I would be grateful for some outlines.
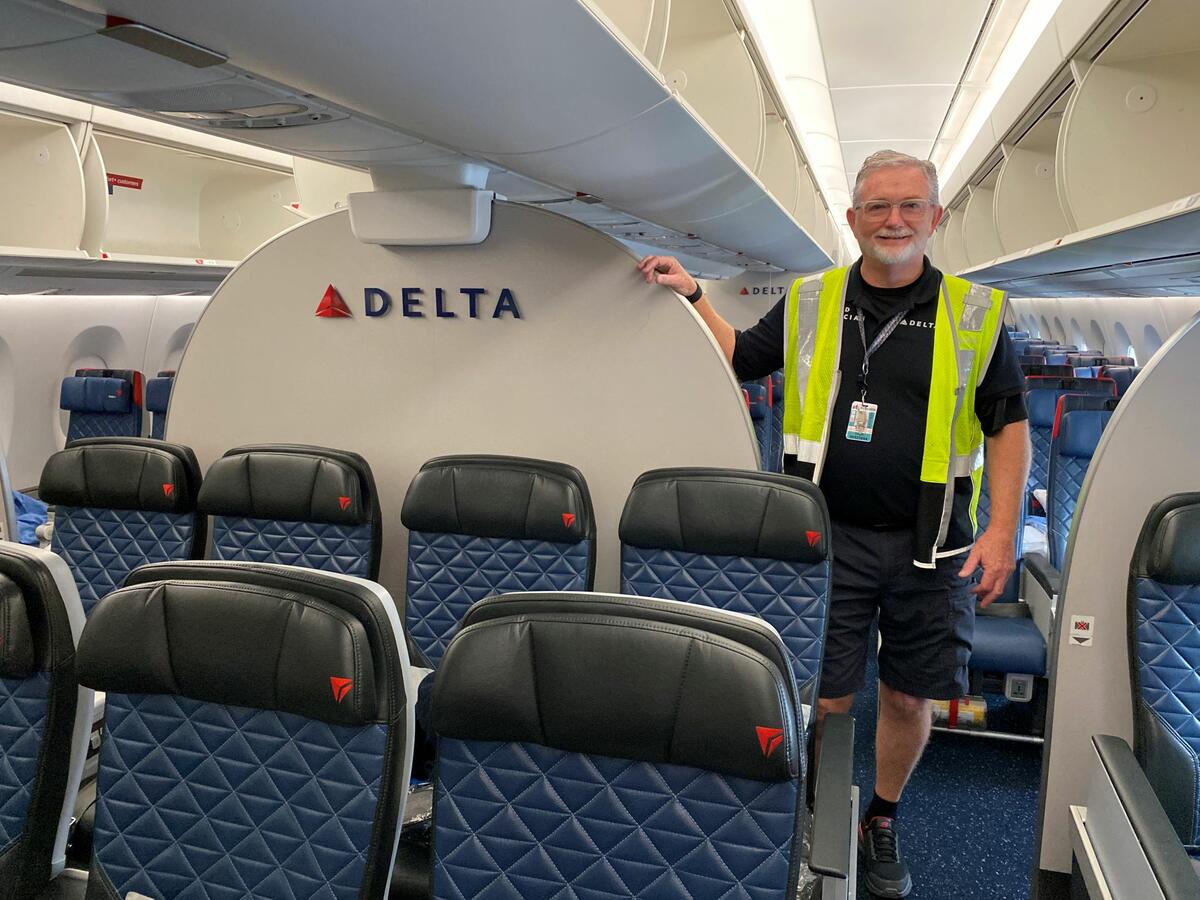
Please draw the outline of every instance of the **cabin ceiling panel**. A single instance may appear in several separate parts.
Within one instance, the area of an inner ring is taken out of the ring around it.
[[[954,94],[954,84],[898,84],[880,87],[831,90],[833,102],[837,111],[839,135],[843,143],[877,139],[881,141],[919,139],[930,147]]]

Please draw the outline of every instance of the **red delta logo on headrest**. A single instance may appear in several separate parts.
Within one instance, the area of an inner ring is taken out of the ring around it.
[[[758,726],[756,728],[758,739],[764,758],[768,758],[776,751],[783,741],[783,729],[777,728]]]
[[[176,485],[169,483],[162,483],[162,490],[165,496],[169,498],[172,496]]]
[[[330,676],[330,682],[332,691],[336,702],[340,704],[347,694],[352,690],[353,684],[352,679],[348,678],[334,676]]]
[[[576,520],[576,514],[568,512],[561,513],[561,515],[564,526],[569,528],[575,524]]]
[[[335,287],[329,284],[315,312],[315,317],[330,318],[352,318],[353,314]]]
[[[749,292],[748,288],[744,287],[739,291],[740,295],[747,295],[750,293]]]
[[[343,496],[338,496],[338,502],[340,510],[345,511],[351,505],[352,499],[351,497]]]
[[[821,532],[815,531],[807,531],[806,534],[808,544],[811,548],[815,548],[819,545],[822,536]]]

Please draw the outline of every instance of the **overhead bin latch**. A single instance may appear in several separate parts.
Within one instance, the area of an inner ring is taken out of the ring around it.
[[[395,167],[382,170],[371,169],[376,190],[348,194],[348,201],[352,233],[360,242],[390,246],[472,245],[482,242],[490,232],[493,191],[484,190],[488,169],[477,165],[455,165],[435,168]]]

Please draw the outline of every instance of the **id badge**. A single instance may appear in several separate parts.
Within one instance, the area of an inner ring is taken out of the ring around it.
[[[846,435],[847,439],[862,442],[871,442],[878,407],[877,404],[860,401],[854,401],[852,405]]]

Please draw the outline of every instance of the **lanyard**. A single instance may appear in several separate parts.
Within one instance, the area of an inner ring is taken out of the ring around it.
[[[864,353],[861,370],[858,381],[862,402],[866,402],[867,386],[867,379],[869,372],[869,363],[871,355],[876,352],[891,335],[909,310],[903,309],[886,322],[879,331],[868,348],[865,329],[863,322],[864,314],[860,308],[856,314],[856,319]]]

